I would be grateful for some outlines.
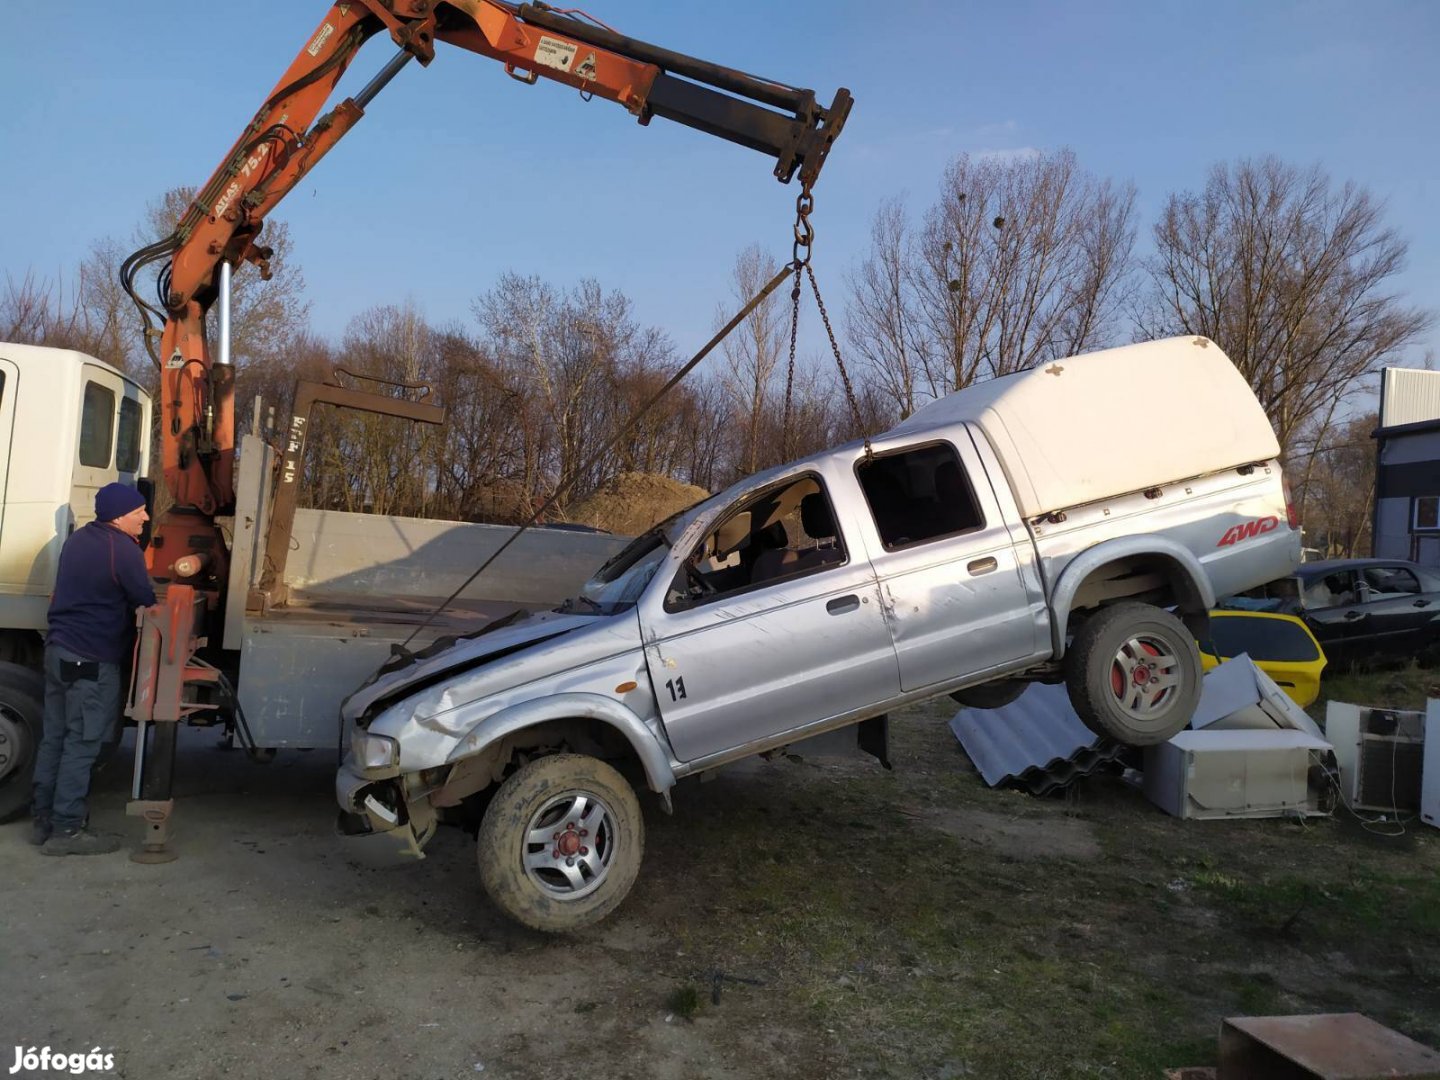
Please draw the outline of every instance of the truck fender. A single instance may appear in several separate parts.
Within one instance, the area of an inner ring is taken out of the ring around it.
[[[1102,542],[1084,551],[1068,563],[1057,581],[1050,597],[1052,648],[1056,659],[1063,657],[1072,605],[1081,585],[1093,572],[1112,562],[1143,556],[1161,557],[1188,579],[1195,593],[1190,604],[1181,604],[1181,616],[1194,633],[1202,632],[1210,609],[1216,604],[1213,586],[1193,552],[1169,538],[1151,534],[1139,534]],[[1191,625],[1198,618],[1198,625]]]
[[[515,704],[490,715],[476,724],[459,742],[447,757],[447,764],[453,764],[482,750],[488,745],[526,728],[548,721],[578,718],[593,719],[608,724],[624,735],[640,761],[652,790],[663,795],[677,782],[672,768],[661,744],[635,713],[618,701],[598,694],[573,692],[546,696]]]

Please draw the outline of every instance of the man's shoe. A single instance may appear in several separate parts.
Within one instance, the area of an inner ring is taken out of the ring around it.
[[[36,846],[43,846],[51,836],[53,831],[52,821],[47,817],[37,816],[32,819],[32,829],[29,842]]]
[[[98,835],[83,828],[55,831],[41,848],[41,853],[45,855],[61,856],[68,855],[92,855],[109,853],[118,850],[120,845],[118,838]]]

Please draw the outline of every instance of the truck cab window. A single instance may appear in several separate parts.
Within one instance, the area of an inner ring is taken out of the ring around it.
[[[666,609],[675,611],[844,564],[848,556],[827,494],[818,476],[805,475],[771,488],[740,503],[692,549],[667,595]]]
[[[79,446],[79,460],[83,466],[106,469],[110,466],[116,414],[116,399],[113,391],[94,382],[86,382],[83,393]]]
[[[121,399],[120,405],[116,452],[116,467],[121,472],[135,472],[139,466],[143,434],[141,430],[142,409],[138,401],[130,398]]]
[[[954,448],[947,443],[936,443],[862,460],[855,471],[885,549],[892,550],[982,528],[985,520]]]

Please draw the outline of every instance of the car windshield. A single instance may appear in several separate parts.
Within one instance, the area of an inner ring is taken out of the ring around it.
[[[705,504],[703,500],[668,518],[635,539],[600,568],[581,589],[576,602],[567,602],[566,608],[605,614],[613,614],[633,607],[668,554],[675,540]]]

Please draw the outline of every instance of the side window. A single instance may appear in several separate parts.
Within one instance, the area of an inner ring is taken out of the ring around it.
[[[108,468],[111,462],[111,450],[114,432],[116,401],[113,391],[93,382],[87,382],[84,389],[79,444],[79,460],[82,465],[97,468]]]
[[[819,477],[807,474],[763,491],[735,507],[693,548],[667,594],[665,610],[678,611],[784,580],[796,578],[847,562],[847,553],[834,516],[832,504]]]
[[[1339,571],[1306,582],[1303,589],[1303,598],[1306,609],[1313,610],[1352,604],[1358,600],[1353,575],[1350,571]]]
[[[1368,599],[1372,601],[1422,593],[1419,581],[1413,573],[1407,569],[1399,567],[1368,567],[1362,572],[1368,591]]]
[[[856,473],[886,551],[983,528],[985,522],[971,485],[951,444],[937,443],[885,455],[857,464]]]
[[[125,398],[120,401],[119,420],[116,453],[116,466],[119,471],[133,472],[138,468],[141,454],[142,437],[141,424],[142,410],[138,401],[130,398]]]

